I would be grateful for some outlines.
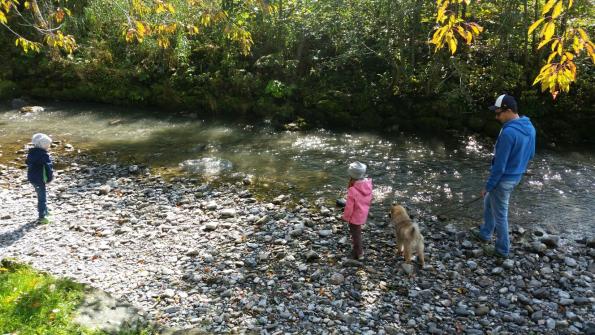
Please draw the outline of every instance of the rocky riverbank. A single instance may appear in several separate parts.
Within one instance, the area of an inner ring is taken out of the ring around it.
[[[364,230],[365,262],[346,259],[350,250],[348,230],[338,218],[341,210],[324,206],[330,201],[310,201],[287,194],[265,202],[257,200],[250,191],[250,178],[237,177],[237,182],[213,184],[197,179],[182,178],[166,181],[137,166],[110,165],[64,158],[56,180],[49,187],[49,204],[54,222],[49,225],[36,225],[35,195],[22,170],[16,166],[0,166],[0,258],[10,257],[32,264],[35,268],[97,287],[146,311],[151,320],[171,327],[203,330],[210,333],[315,333],[412,334],[499,333],[520,334],[595,333],[595,295],[593,291],[595,244],[591,236],[580,241],[566,240],[560,232],[514,230],[512,257],[504,261],[485,255],[480,244],[474,242],[456,222],[441,222],[414,209],[411,213],[420,224],[426,239],[426,268],[403,266],[403,259],[395,254],[393,234],[381,205],[373,206],[370,220]]]

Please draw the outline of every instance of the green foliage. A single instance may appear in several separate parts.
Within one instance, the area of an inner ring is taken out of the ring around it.
[[[0,100],[3,99],[8,99],[17,96],[18,92],[18,88],[17,84],[12,81],[6,80],[1,80],[0,78]]]
[[[287,98],[291,96],[293,92],[293,87],[291,86],[286,85],[280,81],[278,80],[270,80],[267,85],[265,89],[265,92],[273,97],[278,98]]]
[[[11,262],[3,261],[0,267],[0,333],[45,334],[92,334],[71,323],[71,314],[83,296],[83,286],[68,280],[55,279],[47,275],[37,273],[27,266],[18,265]]]

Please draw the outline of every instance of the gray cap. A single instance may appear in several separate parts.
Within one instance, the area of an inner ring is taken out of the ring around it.
[[[366,171],[366,165],[360,162],[356,161],[356,162],[351,163],[348,168],[348,173],[351,178],[356,179],[363,179],[365,175]]]

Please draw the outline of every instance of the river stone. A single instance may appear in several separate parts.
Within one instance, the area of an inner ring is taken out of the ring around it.
[[[26,107],[21,107],[19,111],[22,113],[34,113],[43,112],[44,110],[44,108],[40,106],[24,106]]]
[[[321,230],[318,232],[319,236],[323,237],[327,237],[331,235],[332,235],[332,230]]]
[[[338,273],[335,273],[331,276],[330,281],[331,283],[336,285],[340,285],[344,281],[344,277],[342,274]]]
[[[475,310],[475,314],[478,316],[483,316],[488,314],[490,309],[489,308],[488,306],[484,305],[479,305]]]
[[[551,248],[557,248],[559,245],[560,241],[560,237],[556,235],[546,235],[540,239],[540,242],[544,243],[546,245]]]
[[[411,264],[407,263],[403,263],[402,262],[401,267],[403,270],[407,275],[411,275],[413,272],[413,266]]]
[[[506,269],[512,269],[514,266],[514,261],[510,259],[506,259],[502,264],[502,266]]]
[[[531,243],[531,250],[536,253],[543,253],[546,249],[547,251],[547,246],[543,243],[539,241],[533,241],[535,242]]]
[[[85,292],[83,300],[74,313],[74,322],[90,330],[101,331],[108,333],[138,332],[147,323],[139,310],[128,304],[117,301],[107,293],[103,291],[95,289],[90,289]]]
[[[570,257],[565,257],[564,261],[566,265],[570,267],[574,267],[578,265],[577,264],[576,260]]]
[[[217,229],[218,225],[218,223],[216,222],[211,221],[211,222],[206,223],[204,229],[206,231],[213,231]]]
[[[311,250],[307,252],[305,256],[307,261],[309,262],[313,262],[319,259],[320,258],[319,255],[315,252]]]
[[[100,195],[106,195],[111,191],[111,187],[108,185],[101,185],[98,190]]]
[[[235,217],[236,215],[236,210],[232,208],[227,208],[222,210],[218,213],[220,214],[222,218],[228,218]]]

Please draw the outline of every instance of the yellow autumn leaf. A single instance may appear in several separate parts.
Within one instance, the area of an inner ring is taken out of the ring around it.
[[[560,40],[559,39],[555,39],[551,46],[551,51],[554,51],[560,42]]]
[[[574,57],[574,54],[573,54],[569,52],[565,52],[564,55],[565,55],[567,59],[572,61]]]
[[[470,45],[472,41],[473,37],[472,33],[468,31],[466,31],[467,36],[466,40],[467,38],[467,44],[469,44]]]
[[[552,7],[553,7],[556,2],[556,0],[548,0],[546,4],[544,6],[542,10],[542,15],[544,15],[548,12],[549,12]]]
[[[552,39],[547,39],[543,40],[538,46],[538,49],[540,49],[544,46],[548,44],[551,40]]]
[[[459,35],[464,39],[466,40],[467,36],[466,38],[466,32],[464,28],[460,26],[456,26],[456,30]]]
[[[552,52],[548,57],[547,63],[551,63],[551,62],[556,55],[558,55],[558,53],[556,52]]]
[[[453,54],[454,55],[457,49],[457,41],[455,37],[451,34],[447,35],[447,40],[451,54]]]
[[[546,18],[542,18],[536,21],[529,27],[528,32],[529,36],[545,19]]]
[[[583,44],[579,42],[579,40],[577,36],[574,36],[573,39],[572,47],[576,54],[578,54],[583,48]]]
[[[552,13],[552,19],[557,19],[555,18],[559,17],[563,10],[563,4],[561,0],[557,2]]]
[[[589,39],[588,35],[582,28],[578,28],[577,31],[578,31],[580,36],[583,41],[589,41]]]
[[[554,22],[550,21],[544,27],[541,34],[544,40],[550,40],[554,34],[555,32],[555,26]]]
[[[587,53],[591,58],[593,62],[594,64],[595,62],[595,46],[594,48],[591,44],[587,43],[585,46]]]

